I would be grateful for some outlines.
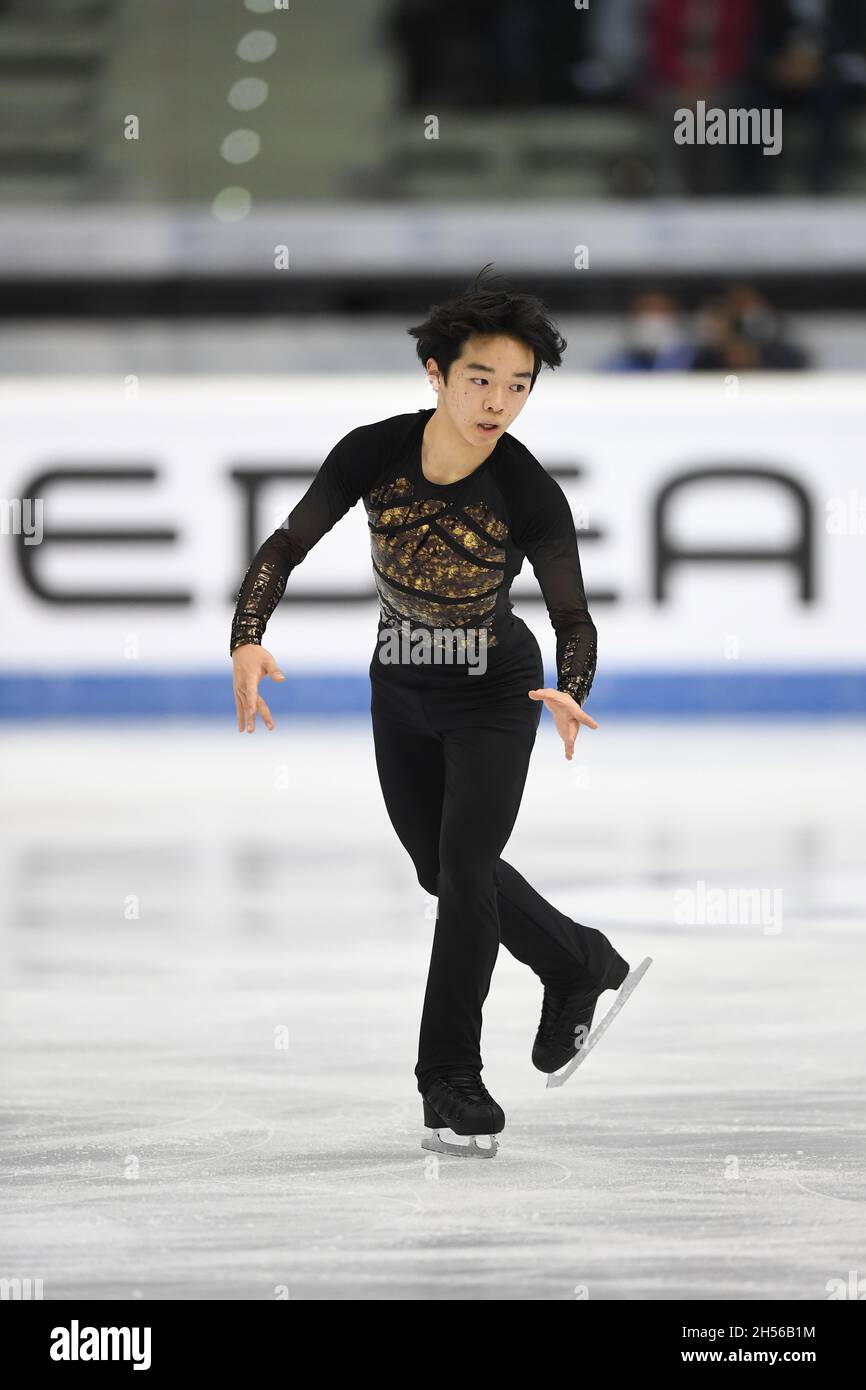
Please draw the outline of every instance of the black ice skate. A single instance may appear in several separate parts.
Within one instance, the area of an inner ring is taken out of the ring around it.
[[[483,1085],[478,1070],[455,1071],[436,1077],[423,1094],[424,1122],[430,1132],[421,1140],[421,1147],[430,1151],[471,1157],[490,1158],[495,1156],[499,1147],[494,1136],[505,1128],[505,1114]]]
[[[541,1017],[532,1052],[532,1062],[537,1069],[548,1074],[547,1087],[562,1085],[573,1073],[609,1026],[651,964],[651,958],[646,957],[636,969],[600,987],[587,987],[585,983],[570,989],[566,987],[545,987]],[[616,999],[595,1029],[590,1032],[600,994],[611,988],[618,990]]]

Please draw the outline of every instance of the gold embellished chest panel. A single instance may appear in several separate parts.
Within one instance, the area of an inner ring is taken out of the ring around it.
[[[508,526],[486,501],[477,499],[461,501],[459,497],[415,497],[411,479],[402,475],[376,486],[365,499],[371,546],[371,554],[382,622],[396,627],[402,621],[433,627],[485,626],[492,622],[498,596],[507,568]],[[495,644],[495,635],[489,636],[488,645]]]

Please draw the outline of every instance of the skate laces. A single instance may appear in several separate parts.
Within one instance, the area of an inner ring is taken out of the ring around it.
[[[554,1040],[560,1033],[564,1032],[574,1005],[585,999],[589,1008],[592,1002],[592,991],[583,986],[571,990],[549,987],[545,987],[539,1030],[543,1040]]]
[[[480,1074],[469,1071],[463,1072],[454,1071],[442,1073],[437,1079],[441,1080],[465,1098],[480,1100],[491,1103],[492,1099],[481,1081]]]

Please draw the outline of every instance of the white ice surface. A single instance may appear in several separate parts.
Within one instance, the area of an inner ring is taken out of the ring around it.
[[[282,1285],[296,1299],[826,1299],[828,1280],[866,1273],[864,926],[866,919],[866,729],[853,724],[623,724],[582,731],[571,766],[547,721],[538,740],[520,817],[504,856],[569,915],[606,931],[630,961],[651,954],[653,967],[597,1049],[562,1090],[549,1090],[528,1057],[541,1003],[538,981],[502,949],[484,1016],[484,1080],[508,1116],[495,1160],[437,1159],[421,1150],[422,1116],[413,1070],[433,911],[387,818],[365,721],[283,725],[251,736],[212,726],[5,727],[0,736],[2,767],[0,974],[3,1145],[0,1160],[0,1276],[44,1279],[44,1297],[271,1299]],[[702,881],[715,890],[781,889],[781,926],[678,921],[675,896]]]

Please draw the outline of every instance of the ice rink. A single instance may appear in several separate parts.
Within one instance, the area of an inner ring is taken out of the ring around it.
[[[653,966],[604,1039],[562,1089],[550,1090],[529,1059],[542,998],[539,982],[502,949],[485,1011],[483,1079],[508,1116],[498,1157],[486,1162],[428,1155],[413,1068],[434,911],[389,823],[377,782],[368,720],[282,721],[252,737],[235,732],[228,682],[226,723],[5,726],[3,730],[2,871],[2,1274],[43,1281],[44,1298],[525,1300],[827,1299],[830,1281],[866,1274],[864,919],[866,915],[866,728],[835,721],[647,723],[609,720],[581,733],[572,765],[544,715],[521,812],[504,856],[570,916],[605,931],[632,965],[651,954]]]

